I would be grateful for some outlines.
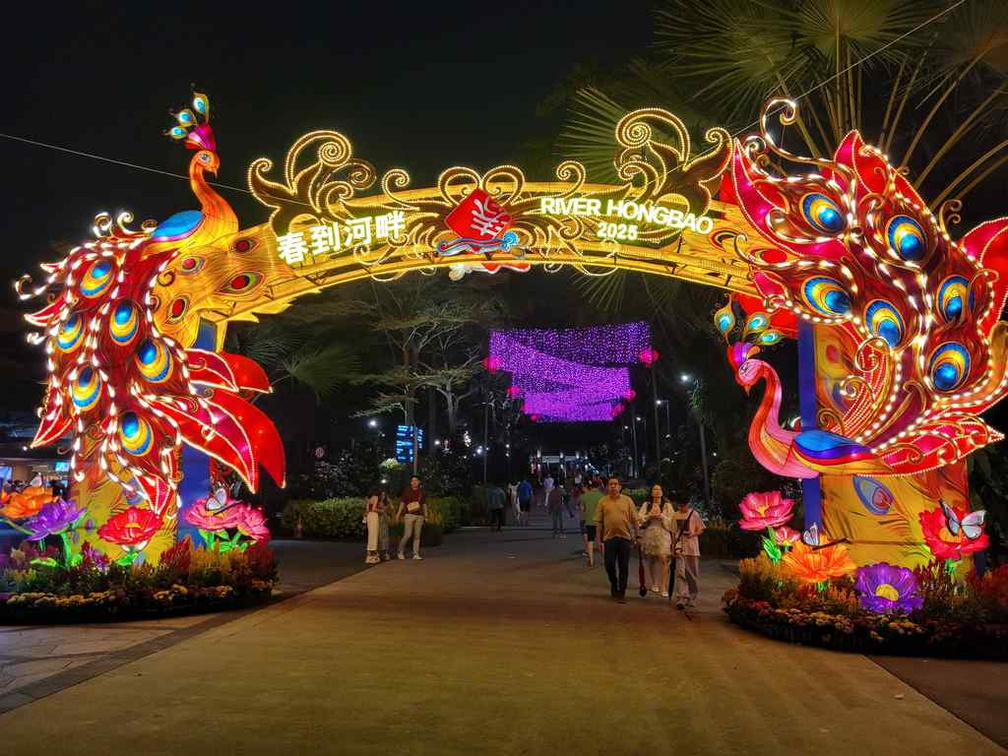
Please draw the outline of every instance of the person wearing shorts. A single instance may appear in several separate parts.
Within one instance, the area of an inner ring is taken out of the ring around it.
[[[589,565],[594,568],[594,550],[597,530],[596,521],[597,506],[603,495],[595,479],[589,479],[579,499],[579,512],[583,527],[585,543],[585,550]]]

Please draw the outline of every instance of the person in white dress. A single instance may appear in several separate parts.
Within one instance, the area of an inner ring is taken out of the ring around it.
[[[507,488],[508,500],[509,506],[512,511],[515,525],[521,525],[521,512],[517,493],[518,485],[518,481],[511,481]]]
[[[672,551],[672,533],[674,525],[674,507],[664,495],[662,487],[656,484],[652,488],[650,498],[641,504],[638,514],[638,522],[643,534],[641,543],[647,586],[652,594],[668,597],[669,567]]]
[[[547,474],[543,481],[543,505],[548,511],[549,505],[550,494],[554,488],[555,482],[551,474],[548,471]]]

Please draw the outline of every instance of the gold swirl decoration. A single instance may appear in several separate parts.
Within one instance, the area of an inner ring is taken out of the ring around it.
[[[275,228],[284,228],[306,221],[321,222],[334,213],[345,212],[345,202],[355,196],[358,191],[366,190],[374,184],[377,172],[370,163],[352,157],[352,145],[346,137],[335,131],[315,131],[303,136],[289,149],[284,162],[283,184],[265,177],[274,168],[270,158],[261,157],[251,163],[248,170],[248,183],[254,195],[260,202],[273,210],[269,220]],[[306,163],[305,158],[314,148],[314,159]]]
[[[685,124],[672,113],[654,107],[628,113],[615,127],[614,163],[620,183],[592,183],[581,162],[561,160],[548,181],[530,181],[519,166],[504,164],[482,172],[461,165],[444,170],[432,187],[413,188],[407,171],[395,167],[379,176],[370,162],[355,156],[350,139],[335,131],[313,131],[292,144],[280,167],[267,157],[256,158],[247,169],[248,186],[258,201],[270,210],[269,222],[214,241],[212,248],[194,250],[179,264],[174,285],[158,285],[153,292],[168,314],[164,330],[185,343],[195,336],[193,316],[219,325],[282,311],[297,297],[364,277],[386,282],[410,272],[433,275],[442,269],[493,272],[498,266],[539,267],[551,272],[568,266],[586,275],[606,275],[620,269],[667,276],[754,295],[749,263],[717,240],[735,237],[747,227],[738,207],[711,199],[731,158],[732,142],[726,130],[712,127],[704,136],[708,149],[696,154]],[[475,192],[507,215],[510,243],[468,248],[446,221]],[[385,233],[358,239],[347,230],[366,221],[375,229],[380,217],[385,221]],[[297,260],[284,253],[292,234],[301,238]],[[671,214],[694,221],[678,224],[654,220]],[[634,211],[618,218],[611,210],[626,202]],[[602,232],[632,226],[635,233],[623,237]],[[329,248],[318,248],[318,234],[329,235]],[[175,289],[180,281],[187,281],[184,292]]]

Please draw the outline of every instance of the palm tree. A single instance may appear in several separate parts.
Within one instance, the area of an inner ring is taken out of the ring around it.
[[[561,154],[583,161],[593,179],[615,181],[613,135],[616,123],[630,109],[659,105],[680,115],[696,138],[711,123],[721,123],[738,135],[753,130],[762,103],[772,97],[798,98],[802,106],[791,151],[826,156],[850,129],[861,129],[868,141],[881,145],[894,163],[906,167],[909,179],[937,205],[952,197],[962,197],[992,179],[1008,157],[1008,120],[1004,119],[1008,62],[1008,13],[1004,0],[974,0],[964,3],[911,0],[793,0],[771,4],[762,0],[663,0],[655,11],[655,42],[646,55],[615,74],[587,76],[580,70],[557,146]],[[625,311],[633,292],[644,290],[660,323],[673,335],[708,318],[717,294],[668,279],[646,279],[619,271],[607,276],[581,279],[576,285],[595,306],[613,314]]]
[[[615,124],[627,110],[657,103],[677,112],[684,105],[687,125],[700,113],[705,124],[720,122],[739,133],[752,130],[761,104],[772,97],[798,99],[802,106],[797,126],[803,149],[813,156],[825,156],[852,129],[861,129],[869,142],[879,144],[895,164],[908,168],[908,177],[936,206],[951,196],[962,198],[992,176],[1008,158],[1008,128],[1003,117],[1008,98],[1008,11],[1003,0],[978,0],[950,4],[933,0],[795,0],[773,5],[757,0],[667,0],[655,10],[656,40],[646,60],[633,61],[626,71],[575,92],[568,121],[559,138],[560,150],[599,170],[612,159],[612,135]]]

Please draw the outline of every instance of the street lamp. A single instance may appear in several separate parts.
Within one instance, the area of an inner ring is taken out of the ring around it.
[[[666,432],[665,438],[670,440],[671,436],[670,415],[670,401],[667,399],[656,399],[656,408],[660,405],[664,405],[666,418]],[[657,417],[656,419],[656,427],[657,425]]]
[[[375,418],[371,418],[368,422],[368,426],[372,428],[376,428],[378,426],[378,422]]]
[[[691,405],[692,413],[698,425],[699,431],[701,458],[701,463],[704,481],[704,500],[709,512],[711,498],[708,467],[706,450],[705,429],[703,421],[699,413]],[[685,384],[692,383],[694,389],[699,388],[700,383],[699,379],[693,379],[691,375],[687,373],[683,373],[680,377],[680,381]]]
[[[638,451],[637,432],[637,422],[641,419],[635,415],[631,424],[633,451],[633,463],[631,467],[631,475],[636,478],[638,474],[639,455]]]

